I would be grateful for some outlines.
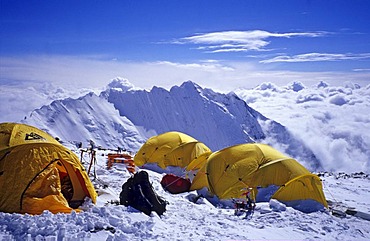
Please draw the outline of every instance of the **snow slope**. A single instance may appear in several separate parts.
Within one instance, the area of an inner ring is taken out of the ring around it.
[[[48,132],[53,136],[60,138],[63,141],[75,144],[81,142],[85,144],[91,140],[97,145],[115,149],[119,146],[129,150],[137,150],[146,141],[139,134],[134,124],[124,116],[120,116],[118,112],[113,105],[93,93],[90,93],[77,99],[66,99],[53,101],[50,105],[42,107],[33,111],[27,119],[23,121],[31,125],[35,126]]]
[[[130,151],[136,152],[145,139],[169,131],[179,131],[187,134],[204,143],[214,151],[233,145],[249,142],[261,142],[269,144],[281,151],[297,159],[311,170],[318,170],[321,166],[319,161],[312,152],[303,142],[295,137],[282,125],[264,116],[250,107],[234,93],[225,94],[217,93],[209,89],[204,89],[190,81],[184,83],[180,86],[173,86],[170,91],[161,88],[155,87],[150,91],[134,89],[127,81],[113,80],[106,91],[102,92],[99,97],[91,93],[78,99],[69,99],[54,101],[51,105],[35,110],[24,122],[41,128],[60,138],[64,141],[75,142],[92,140],[98,145],[110,148],[121,146]],[[73,132],[67,131],[73,128]]]
[[[187,82],[168,91],[160,88],[154,88],[150,91],[136,90],[127,82],[113,81],[108,90],[99,95],[89,94],[80,98],[59,100],[34,111],[25,121],[47,131],[61,139],[80,156],[79,150],[75,148],[75,143],[93,140],[98,145],[113,148],[120,146],[132,151],[138,149],[147,137],[166,130],[180,128],[215,149],[233,142],[256,140],[266,142],[283,151],[289,149],[301,156],[317,155],[324,169],[337,171],[344,167],[350,170],[368,170],[368,128],[368,88],[339,88],[320,86],[314,93],[297,83],[282,89],[271,84],[264,84],[253,90],[242,90],[228,94],[221,94],[202,88],[191,82]],[[130,176],[124,166],[115,163],[111,169],[106,168],[106,151],[97,150],[96,177],[91,176],[99,194],[97,204],[86,203],[82,208],[85,212],[54,215],[47,211],[40,215],[28,215],[0,213],[0,240],[145,240],[351,240],[370,240],[370,228],[369,221],[350,215],[334,216],[329,209],[306,214],[275,201],[258,203],[252,219],[246,219],[242,216],[235,216],[232,208],[223,205],[213,206],[208,200],[201,198],[195,203],[190,201],[196,192],[173,195],[164,191],[160,184],[163,173],[153,169],[147,170],[155,190],[169,202],[167,210],[161,218],[156,215],[147,216],[132,208],[115,204],[123,184]],[[337,210],[344,211],[349,207],[365,213],[370,213],[370,177],[366,174],[360,173],[354,174],[333,172],[321,174],[326,199],[334,202]],[[233,138],[228,138],[220,128],[228,131]],[[335,148],[327,143],[343,143]],[[264,116],[276,119],[284,126]],[[250,107],[260,110],[263,115]],[[87,155],[83,160],[91,160]],[[353,158],[349,157],[352,149]],[[296,158],[302,163],[303,158]],[[348,149],[350,143],[354,148]]]
[[[130,207],[126,207],[110,202],[117,200],[122,185],[130,175],[122,164],[115,164],[108,171],[105,166],[106,158],[104,151],[98,151],[96,171],[97,177],[94,181],[99,193],[97,205],[88,204],[83,207],[85,211],[80,213],[62,214],[54,215],[47,211],[40,215],[31,216],[27,215],[0,213],[0,240],[87,240],[91,241],[106,240],[344,240],[370,240],[370,228],[369,221],[349,215],[342,217],[333,216],[328,210],[306,214],[286,206],[274,200],[267,202],[258,203],[252,219],[244,219],[244,215],[235,217],[233,209],[226,207],[214,207],[206,199],[202,198],[195,203],[189,201],[196,193],[194,192],[174,195],[164,191],[159,182],[164,174],[148,170],[151,181],[157,193],[168,201],[167,210],[161,218],[154,214],[147,216]],[[324,189],[325,194],[329,200],[334,200],[346,206],[354,206],[359,210],[370,213],[370,181],[369,176],[362,174],[352,176],[326,173],[323,177]],[[102,188],[105,183],[108,187]]]

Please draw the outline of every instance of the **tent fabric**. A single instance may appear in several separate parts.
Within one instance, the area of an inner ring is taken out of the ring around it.
[[[142,166],[147,163],[157,163],[160,167],[165,168],[164,161],[164,155],[170,152],[170,151],[184,143],[197,141],[195,139],[185,134],[178,132],[167,132],[162,134],[149,138],[143,146],[139,150],[135,156],[134,161],[137,166]]]
[[[147,163],[156,163],[160,167],[164,169],[167,166],[177,166],[184,167],[190,163],[194,158],[202,154],[202,153],[210,151],[210,149],[202,143],[198,141],[192,137],[180,132],[172,131],[173,132],[168,132],[149,138],[139,150],[135,156],[134,161],[137,166],[142,166]]]
[[[191,176],[193,172],[194,173],[194,177],[192,179],[190,190],[190,191],[197,190],[201,189],[205,187],[208,187],[208,183],[206,171],[206,167],[207,161],[212,152],[206,152],[196,158],[187,166],[186,170]]]
[[[251,180],[255,173],[262,166],[273,160],[289,158],[274,149],[266,145],[260,144],[242,144],[240,145],[235,145],[213,153],[208,159],[206,172],[208,173],[208,180],[211,192],[212,192],[222,199],[233,198],[239,198],[243,192],[242,189],[248,187],[253,187],[251,183],[247,183],[247,180]],[[264,175],[264,172],[260,173]]]
[[[322,185],[320,178],[316,175],[312,174],[307,174],[295,178],[291,180],[284,185],[279,188],[271,198],[287,202],[293,200],[304,200],[311,199],[316,201],[322,204],[326,207],[328,207],[328,205],[323,192]]]
[[[290,181],[305,175],[310,175],[309,171],[295,160],[281,153],[268,145],[262,144],[251,143],[232,146],[216,152],[212,153],[208,159],[206,166],[207,179],[210,191],[216,195],[221,199],[240,198],[245,188],[253,188],[255,193],[257,192],[257,187],[267,187],[270,185],[280,186],[285,185]],[[315,179],[313,192],[301,195],[300,189],[293,183],[287,192],[295,192],[288,198],[301,199],[305,199],[310,196],[316,200],[315,196],[320,196],[324,199],[321,185]],[[281,194],[276,197],[287,197],[287,194]]]
[[[192,161],[196,158],[201,154],[210,152],[210,150],[205,144],[195,141],[197,142],[190,142],[182,144],[179,146],[170,151],[169,153],[165,154],[164,163],[165,166],[174,166],[185,167],[189,165],[191,161]]]
[[[0,129],[0,211],[5,212],[13,212],[22,213],[39,214],[46,210],[56,213],[61,212],[69,212],[82,203],[85,197],[90,197],[95,204],[97,193],[96,192],[88,176],[76,155],[62,145],[52,137],[46,133],[34,127],[22,124],[12,123],[1,123]],[[67,197],[65,190],[66,180],[69,181],[71,193]]]
[[[310,172],[308,170],[295,160],[290,158],[285,159],[280,159],[273,161],[271,161],[259,167],[253,174],[248,177],[246,177],[244,181],[254,188],[258,186],[262,187],[266,187],[270,185],[276,185],[280,186],[283,185],[290,180],[297,177],[301,175],[309,174]]]
[[[0,150],[3,150],[12,147],[25,144],[40,143],[48,143],[57,145],[61,145],[57,140],[48,134],[41,130],[29,125],[12,123],[0,123]]]

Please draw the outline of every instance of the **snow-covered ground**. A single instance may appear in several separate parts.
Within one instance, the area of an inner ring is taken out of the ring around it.
[[[248,138],[235,138],[238,131],[255,138],[261,134],[276,148],[293,149],[304,145],[320,162],[322,169],[329,172],[321,174],[326,198],[335,203],[340,215],[350,206],[363,213],[370,213],[370,136],[369,131],[370,86],[361,87],[350,83],[341,87],[332,87],[322,82],[312,87],[306,87],[297,82],[282,88],[270,83],[264,83],[254,89],[238,89],[234,94],[219,94],[189,83],[168,91],[158,88],[146,93],[140,90],[125,92],[133,88],[130,83],[120,80],[111,82],[110,89],[121,89],[122,93],[109,93],[111,103],[102,96],[89,94],[77,99],[67,99],[56,101],[31,113],[23,121],[50,132],[54,136],[58,136],[80,156],[74,145],[84,137],[84,144],[91,139],[99,145],[113,147],[122,146],[134,152],[151,136],[165,131],[169,126],[161,115],[173,118],[172,129],[189,131],[196,139],[207,138],[204,142],[216,150],[225,145],[230,145],[229,134],[233,134],[232,141],[240,142]],[[164,174],[156,169],[147,170],[156,192],[168,201],[167,210],[162,217],[153,214],[149,217],[135,209],[115,204],[123,184],[130,176],[124,166],[116,164],[108,171],[106,167],[106,151],[98,151],[96,171],[97,178],[91,177],[99,193],[97,204],[85,203],[82,213],[60,214],[54,215],[47,211],[35,216],[16,214],[0,213],[0,240],[257,240],[370,240],[370,221],[349,215],[335,216],[328,210],[306,214],[275,201],[258,203],[252,219],[246,219],[242,216],[235,216],[232,208],[212,205],[208,200],[201,198],[196,203],[190,202],[197,192],[173,195],[164,191],[159,182]],[[10,118],[6,109],[1,105],[6,121],[19,121]],[[215,121],[211,122],[201,115],[212,115]],[[272,121],[278,121],[277,128],[271,128]],[[195,128],[192,124],[195,120],[201,124]],[[254,111],[259,112],[269,119],[264,119]],[[244,118],[249,112],[254,118]],[[147,110],[159,107],[150,114]],[[258,128],[250,129],[251,123]],[[176,119],[177,115],[187,117]],[[278,139],[270,137],[277,134]],[[296,159],[303,164],[302,158]],[[209,126],[216,126],[211,131]]]
[[[370,221],[348,215],[341,217],[333,216],[329,210],[315,212],[306,214],[273,200],[263,203],[258,203],[253,216],[249,219],[244,219],[244,215],[236,216],[232,208],[214,206],[204,198],[199,199],[196,204],[190,201],[196,192],[177,194],[171,194],[164,191],[160,184],[160,180],[164,174],[153,170],[146,170],[157,193],[168,201],[167,211],[160,217],[153,213],[148,216],[130,207],[115,204],[121,189],[121,185],[131,176],[123,164],[114,164],[110,170],[106,169],[106,151],[98,151],[97,159],[95,184],[99,194],[96,206],[88,202],[83,207],[84,211],[80,213],[62,214],[54,215],[47,211],[40,215],[33,216],[29,215],[0,213],[0,240],[120,240],[344,240],[370,240]],[[325,195],[328,200],[342,203],[342,207],[354,207],[359,211],[370,213],[370,177],[365,174],[350,175],[325,173],[322,177]],[[85,165],[88,165],[89,158],[85,157]],[[109,187],[103,188],[104,184]]]

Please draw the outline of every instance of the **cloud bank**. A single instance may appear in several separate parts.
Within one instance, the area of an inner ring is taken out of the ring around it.
[[[165,61],[143,62],[121,61],[109,59],[105,56],[24,56],[20,57],[3,57],[0,72],[0,84],[26,85],[31,86],[35,83],[46,82],[68,90],[73,90],[82,88],[97,89],[107,85],[110,81],[118,76],[128,79],[136,86],[147,90],[155,86],[169,88],[188,80],[192,80],[205,87],[223,91],[231,91],[239,87],[252,88],[264,82],[273,82],[280,86],[295,81],[300,81],[308,86],[321,81],[325,81],[333,85],[340,85],[347,81],[355,81],[363,85],[370,79],[370,72],[366,71],[342,72],[310,72],[278,70],[271,70],[258,63],[215,60],[204,59],[206,60],[181,63],[182,62]]]
[[[361,87],[357,84],[348,82],[342,86],[332,86],[324,82],[320,82],[314,86],[307,87],[301,83],[297,82],[292,82],[289,86],[281,87],[271,83],[264,83],[254,89],[250,90],[240,89],[235,92],[249,103],[248,104],[266,116],[283,124],[295,135],[306,143],[311,148],[318,159],[322,162],[325,169],[329,171],[333,170],[350,172],[351,171],[361,171],[370,172],[370,135],[369,131],[370,125],[370,118],[368,112],[370,109],[370,85]]]
[[[99,93],[113,79],[119,76],[129,80],[135,87],[143,89],[150,89],[154,86],[162,87],[168,89],[175,85],[181,85],[184,81],[191,80],[206,88],[210,88],[216,91],[225,93],[240,88],[253,88],[265,82],[273,82],[279,87],[298,80],[307,86],[323,81],[335,86],[342,85],[347,81],[356,82],[363,86],[367,85],[370,78],[370,72],[366,71],[342,72],[304,72],[271,70],[249,62],[242,62],[220,61],[209,59],[184,63],[167,61],[145,62],[137,62],[112,60],[104,56],[23,56],[21,57],[3,57],[0,71],[0,102],[0,121],[18,121],[34,109],[49,103],[51,99],[70,97],[77,98],[83,93],[92,92]],[[352,101],[345,98],[333,97],[332,102],[338,103]],[[305,102],[304,97],[299,101]]]
[[[276,33],[260,30],[252,30],[250,31],[228,31],[214,32],[202,34],[199,34],[183,38],[179,40],[174,41],[173,43],[182,44],[189,43],[193,44],[202,45],[197,49],[206,50],[211,53],[226,52],[236,52],[259,51],[266,51],[265,47],[271,43],[267,40],[270,38],[281,38],[304,37],[319,37],[329,34],[326,32],[298,32],[280,33]]]

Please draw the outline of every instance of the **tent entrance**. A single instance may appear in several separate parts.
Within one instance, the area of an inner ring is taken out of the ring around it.
[[[52,161],[33,178],[27,186],[21,197],[20,209],[24,212],[35,213],[39,213],[39,209],[44,210],[48,209],[57,212],[66,212],[79,207],[83,203],[86,196],[90,196],[88,193],[87,188],[83,181],[83,178],[79,170],[75,169],[72,164],[60,159],[56,159]],[[39,203],[36,206],[35,203]]]
[[[71,208],[77,208],[84,202],[84,198],[90,195],[85,184],[82,176],[80,172],[76,169],[69,163],[63,160],[57,161],[57,166],[59,174],[61,189],[62,194],[66,199],[68,203]]]

